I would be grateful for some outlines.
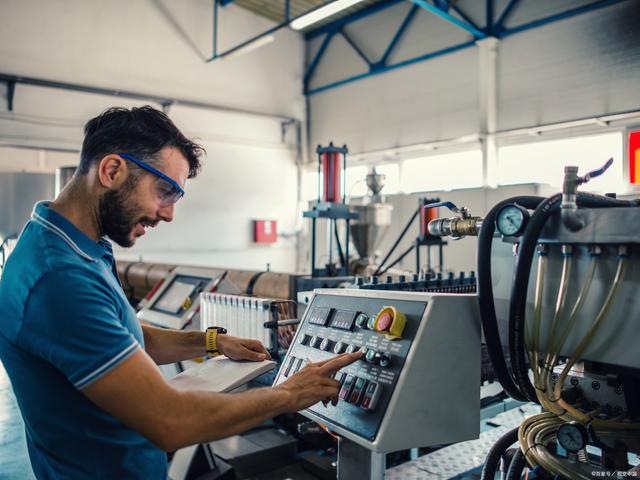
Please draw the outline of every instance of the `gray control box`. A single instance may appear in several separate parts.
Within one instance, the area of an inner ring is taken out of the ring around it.
[[[326,426],[335,432],[375,452],[387,452],[408,448],[455,442],[476,438],[479,433],[480,346],[480,326],[476,295],[466,295],[354,290],[316,290],[274,383],[280,383],[310,362],[321,361],[343,352],[362,350],[366,356],[335,375],[342,385],[338,405],[325,407],[319,403],[302,412],[305,416]],[[384,307],[392,307],[406,316],[406,325],[400,339],[391,339],[374,328],[374,319]]]

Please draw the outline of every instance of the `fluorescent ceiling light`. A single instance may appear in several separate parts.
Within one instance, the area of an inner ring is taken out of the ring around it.
[[[363,1],[364,0],[335,0],[325,5],[295,19],[290,24],[291,29],[301,30],[352,6]]]
[[[266,35],[258,38],[253,41],[246,44],[238,48],[223,56],[222,58],[230,58],[239,56],[259,48],[265,45],[273,42],[275,38],[273,35]]]

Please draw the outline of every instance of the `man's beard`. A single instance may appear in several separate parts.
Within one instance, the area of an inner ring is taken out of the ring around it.
[[[134,245],[135,240],[131,235],[134,227],[139,221],[137,213],[138,209],[136,204],[132,204],[131,199],[131,194],[134,186],[129,178],[120,190],[110,190],[105,193],[100,200],[99,215],[102,236],[105,235],[122,247],[130,247]]]

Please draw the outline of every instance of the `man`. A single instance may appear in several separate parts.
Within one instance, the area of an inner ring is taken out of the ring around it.
[[[195,177],[200,167],[201,147],[184,137],[167,116],[149,106],[130,110],[114,108],[87,122],[79,167],[73,179],[55,201],[38,203],[7,263],[0,284],[0,357],[10,377],[26,426],[28,448],[34,472],[39,479],[61,478],[166,479],[167,472],[166,451],[239,433],[279,414],[303,409],[320,401],[337,401],[339,383],[331,378],[336,371],[360,358],[360,354],[346,355],[318,364],[311,364],[277,387],[257,389],[234,395],[177,391],[170,386],[155,364],[173,363],[205,354],[205,334],[156,329],[140,325],[117,280],[111,247],[105,236],[123,247],[131,246],[149,228],[173,219],[175,202],[183,196],[186,179]],[[222,334],[206,340],[215,343],[214,348],[233,359],[262,360],[269,357],[261,343]]]

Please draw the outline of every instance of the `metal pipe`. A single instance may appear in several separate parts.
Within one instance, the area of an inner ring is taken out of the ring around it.
[[[287,121],[300,122],[300,120],[284,115],[248,110],[224,106],[197,101],[178,98],[172,98],[153,95],[135,91],[111,89],[64,82],[55,81],[44,79],[10,74],[0,73],[0,82],[6,83],[13,82],[20,84],[65,90],[101,95],[131,98],[132,99],[156,103],[161,105],[165,104],[180,105],[226,112],[265,117],[274,118]]]

